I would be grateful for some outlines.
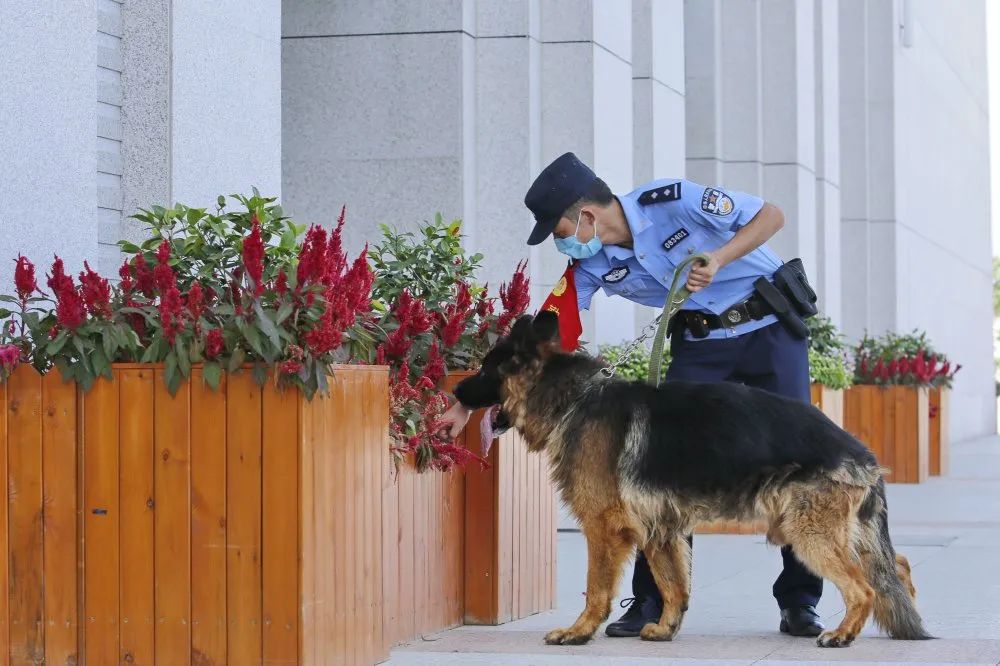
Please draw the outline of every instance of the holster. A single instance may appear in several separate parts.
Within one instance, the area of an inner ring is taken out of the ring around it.
[[[783,264],[774,274],[774,283],[784,294],[790,302],[796,312],[804,319],[815,315],[819,311],[816,305],[817,295],[809,284],[801,259],[797,258]]]
[[[783,293],[773,284],[764,277],[760,277],[754,283],[754,290],[773,310],[775,315],[791,334],[800,339],[806,339],[809,335],[808,328]]]

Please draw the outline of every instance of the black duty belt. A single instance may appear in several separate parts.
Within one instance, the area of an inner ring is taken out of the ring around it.
[[[732,306],[718,315],[710,313],[687,310],[682,310],[678,312],[674,322],[679,330],[688,329],[696,339],[706,337],[710,331],[722,328],[732,328],[748,322],[762,319],[766,316],[774,313],[774,309],[756,294],[747,300]]]

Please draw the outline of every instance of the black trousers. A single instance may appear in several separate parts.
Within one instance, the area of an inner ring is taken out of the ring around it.
[[[745,334],[725,339],[684,340],[679,333],[671,337],[671,362],[665,380],[734,381],[807,402],[811,400],[810,395],[807,342],[794,337],[778,322]],[[823,580],[811,573],[794,555],[790,546],[781,549],[783,568],[773,586],[772,591],[780,609],[817,604],[822,594]],[[634,596],[660,597],[645,558],[640,551],[637,557],[632,582]]]

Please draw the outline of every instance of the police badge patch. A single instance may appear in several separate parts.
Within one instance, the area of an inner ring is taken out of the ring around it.
[[[630,270],[627,266],[619,266],[614,268],[602,276],[603,281],[606,283],[616,283],[621,281],[629,274]]]
[[[731,198],[721,190],[713,188],[706,188],[703,194],[701,205],[702,211],[719,216],[725,216],[731,213],[734,208],[734,204]]]

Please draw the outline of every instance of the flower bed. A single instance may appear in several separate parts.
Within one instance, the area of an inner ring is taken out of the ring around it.
[[[954,366],[941,354],[933,350],[925,335],[915,332],[905,335],[889,333],[880,338],[864,337],[856,351],[856,384],[847,394],[845,402],[845,428],[873,450],[881,463],[891,470],[886,479],[893,482],[918,483],[927,479],[933,469],[939,473],[947,469],[947,433],[942,437],[941,425],[947,423],[947,414],[942,411],[946,403],[940,396],[950,385],[961,366]],[[931,455],[931,425],[937,426],[934,451]],[[931,409],[929,391],[935,391],[935,409]]]
[[[383,243],[350,259],[341,247],[344,211],[332,231],[295,224],[274,202],[255,193],[235,200],[246,210],[230,210],[222,197],[213,212],[181,205],[140,211],[151,237],[139,244],[120,242],[125,258],[116,284],[86,266],[76,281],[57,256],[41,289],[32,262],[18,258],[14,295],[0,297],[0,391],[4,433],[42,433],[42,448],[3,445],[8,486],[27,489],[1,504],[9,563],[44,561],[47,566],[1,568],[15,602],[0,613],[8,622],[11,654],[60,663],[71,657],[102,663],[122,659],[184,664],[189,657],[222,662],[296,661],[369,663],[385,656],[388,645],[464,621],[501,622],[552,606],[539,581],[553,582],[554,557],[524,558],[554,536],[552,492],[540,456],[518,457],[510,444],[494,447],[488,462],[478,456],[478,432],[453,443],[440,434],[445,369],[472,368],[529,303],[523,263],[493,299],[473,278],[480,257],[462,253],[457,223],[424,225],[416,236],[385,229]],[[484,465],[472,491],[461,471],[434,475],[478,460]],[[484,539],[484,525],[503,533],[512,526],[524,540]],[[82,570],[71,555],[84,543]],[[60,463],[79,458],[78,474]],[[78,608],[90,619],[81,632]],[[410,590],[409,605],[397,603]]]

